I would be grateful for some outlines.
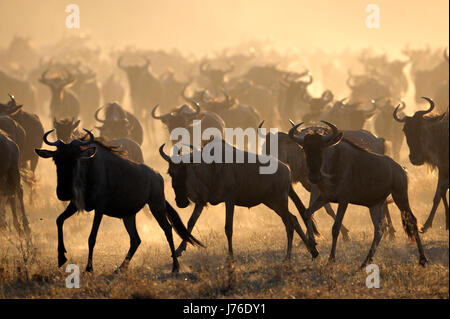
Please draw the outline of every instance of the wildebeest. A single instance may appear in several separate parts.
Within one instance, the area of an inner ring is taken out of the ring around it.
[[[101,136],[110,139],[123,137],[127,137],[133,140],[141,146],[143,142],[143,129],[138,119],[133,114],[123,109],[117,102],[109,102],[104,108],[105,118],[100,120],[99,114],[103,107],[99,108],[95,113],[95,119],[103,125],[97,128],[101,131]]]
[[[426,163],[433,167],[438,169],[438,181],[431,211],[424,226],[424,231],[432,227],[434,216],[441,199],[444,205],[446,220],[446,229],[449,230],[449,209],[446,195],[449,188],[449,122],[448,113],[444,113],[439,115],[431,115],[430,113],[435,108],[435,104],[433,100],[427,97],[422,97],[431,105],[426,111],[418,111],[412,116],[406,116],[400,119],[397,114],[400,104],[395,110],[393,114],[395,120],[403,124],[403,129],[410,152],[409,157],[411,163],[418,166]]]
[[[303,148],[309,172],[308,177],[310,181],[318,186],[321,194],[309,207],[306,213],[308,236],[313,243],[312,226],[309,219],[314,212],[328,202],[339,203],[335,221],[332,228],[332,247],[329,259],[330,262],[334,261],[337,241],[341,226],[348,204],[362,205],[369,208],[374,230],[374,238],[368,254],[361,267],[365,267],[370,262],[381,239],[385,229],[382,207],[390,193],[401,213],[402,223],[407,236],[411,239],[416,241],[420,257],[419,262],[422,266],[427,262],[419,235],[419,225],[409,205],[408,192],[408,182],[406,173],[401,166],[389,157],[371,152],[343,137],[343,133],[332,124],[325,121],[321,121],[331,128],[331,133],[323,135],[313,130],[304,136],[295,136],[296,129],[303,123],[296,124],[289,132],[289,136]]]
[[[75,119],[64,119],[58,122],[55,118],[54,122],[54,126],[56,133],[57,139],[69,144],[73,139],[79,139],[83,136],[81,132],[79,132],[77,128],[80,122],[80,120],[75,121]],[[144,163],[142,151],[140,147],[137,143],[130,139],[125,137],[117,138],[108,141],[108,145],[112,146],[117,147],[118,150],[122,151],[124,156],[130,160],[134,161],[138,163]]]
[[[75,76],[76,80],[71,88],[72,92],[74,92],[79,100],[80,104],[80,116],[84,123],[87,127],[91,127],[95,123],[94,116],[95,111],[100,105],[101,95],[98,81],[96,79],[96,73],[90,69],[85,67],[84,68],[78,64],[76,64],[75,69]]]
[[[11,100],[6,104],[0,104],[0,114],[8,115],[22,127],[25,133],[24,143],[21,147],[20,152],[21,160],[26,166],[29,162],[29,168],[34,175],[38,162],[39,157],[37,155],[33,150],[42,146],[42,140],[40,137],[44,133],[44,129],[39,117],[36,115],[23,110],[22,105],[18,105],[13,95],[9,94]],[[33,189],[31,189],[30,196],[30,202],[33,202]],[[31,182],[30,187],[34,186]]]
[[[333,100],[334,96],[330,90],[325,90],[320,97],[316,98],[312,97],[306,93],[302,96],[302,99],[309,104],[309,112],[303,116],[302,120],[306,122],[315,121],[319,120],[326,109],[328,104]]]
[[[254,107],[241,104],[236,99],[231,97],[226,91],[222,91],[225,98],[223,100],[215,99],[206,99],[206,91],[203,90],[200,105],[206,110],[218,114],[223,120],[227,128],[240,128],[244,129],[257,127],[260,120],[260,116],[258,111]]]
[[[227,68],[223,69],[219,68],[213,68],[207,60],[204,60],[200,63],[199,68],[200,74],[204,76],[209,80],[210,84],[209,88],[214,91],[216,90],[223,89],[226,74],[231,72],[234,70],[234,66],[230,63]]]
[[[109,101],[117,101],[118,104],[122,104],[125,93],[125,90],[118,79],[117,79],[115,74],[113,72],[102,84],[102,94],[103,100],[104,102]]]
[[[375,114],[376,110],[376,106],[372,104],[370,109],[365,109],[363,104],[355,101],[345,102],[346,99],[341,99],[343,100],[336,101],[331,108],[328,109],[322,114],[321,119],[329,121],[334,121],[340,127],[344,130],[362,130],[367,120],[371,118]]]
[[[234,209],[235,205],[250,208],[263,203],[280,216],[286,228],[287,240],[287,251],[286,258],[289,259],[291,255],[293,234],[294,229],[302,239],[313,258],[318,254],[315,248],[309,244],[297,219],[288,209],[288,200],[291,188],[291,179],[289,169],[285,164],[279,162],[276,172],[272,174],[260,174],[260,168],[265,165],[258,160],[254,164],[249,159],[249,153],[235,148],[221,139],[214,139],[203,148],[200,152],[217,152],[221,148],[220,160],[209,163],[204,162],[198,163],[193,163],[193,153],[181,155],[190,158],[186,161],[174,160],[163,151],[164,143],[159,150],[161,157],[168,162],[169,166],[168,172],[172,180],[172,184],[175,194],[175,200],[178,207],[185,208],[189,205],[190,200],[195,203],[195,208],[188,222],[188,231],[191,232],[204,207],[209,203],[215,205],[225,202],[226,208],[226,218],[225,231],[228,242],[228,250],[230,257],[233,257],[232,237]],[[243,162],[225,163],[226,152],[233,155],[235,162],[239,152],[242,156]],[[177,249],[176,254],[179,257],[186,247],[184,240]],[[175,147],[174,156],[180,156]],[[200,151],[192,147],[195,153]]]
[[[44,71],[39,79],[40,82],[48,86],[51,92],[50,111],[50,116],[58,118],[72,117],[77,118],[80,112],[80,103],[78,97],[72,92],[67,88],[75,82],[76,78],[66,69],[64,69],[66,76],[54,76],[48,79],[47,75],[50,69]]]
[[[19,155],[19,149],[16,143],[9,138],[6,132],[5,132],[0,129],[0,152],[1,156],[0,167],[0,199],[6,197],[11,209],[13,217],[13,223],[17,231],[21,234],[23,230],[27,235],[30,231],[28,220],[26,216],[23,199],[23,192],[21,182]],[[0,207],[0,228],[4,228],[6,225],[4,207]],[[22,229],[18,221],[16,209],[17,201],[19,202],[23,229]],[[0,201],[1,205],[4,201]]]
[[[280,114],[282,118],[302,118],[304,114],[308,113],[309,110],[307,109],[308,105],[305,101],[305,95],[308,94],[307,87],[313,83],[313,77],[309,71],[306,71],[299,74],[295,73],[294,74],[290,73],[286,74],[284,78],[280,83],[282,88],[279,95],[279,102]],[[304,76],[308,76],[308,80],[304,81],[298,80]]]
[[[137,232],[135,223],[136,215],[145,204],[149,205],[153,215],[164,232],[170,247],[173,261],[172,272],[177,272],[179,268],[173,241],[172,232],[172,226],[183,240],[194,245],[202,245],[199,241],[189,234],[177,213],[165,199],[164,190],[164,181],[160,174],[144,164],[137,164],[121,157],[110,147],[96,140],[91,132],[85,129],[90,138],[86,140],[74,140],[68,144],[58,140],[54,142],[48,142],[47,137],[52,131],[46,132],[43,137],[44,142],[48,145],[57,147],[55,151],[36,149],[37,154],[44,158],[52,158],[57,168],[57,185],[56,192],[59,200],[71,202],[57,219],[58,237],[58,264],[60,268],[67,260],[65,256],[66,251],[63,240],[63,222],[79,210],[95,211],[93,226],[89,238],[89,253],[86,271],[92,271],[92,256],[98,230],[103,215],[121,218],[130,237],[130,248],[119,270],[127,267],[138,247],[141,241]]]
[[[277,152],[279,160],[289,166],[291,172],[292,184],[300,182],[305,189],[311,193],[310,204],[319,196],[319,190],[315,184],[311,183],[308,177],[308,170],[304,150],[284,132],[277,132],[276,135],[269,132],[264,136],[260,136],[265,139],[263,146],[267,153],[271,154],[270,145],[270,139],[277,138],[278,148]],[[345,138],[358,143],[373,152],[379,154],[384,154],[386,149],[384,138],[378,138],[369,132],[364,130],[358,130],[356,131],[343,131]],[[386,215],[389,237],[395,238],[395,230],[392,224],[389,211],[386,202],[383,206],[383,210]],[[328,215],[335,219],[336,215],[330,204],[326,203],[324,208]],[[341,232],[345,241],[350,240],[349,230],[342,224]],[[296,205],[300,213],[302,204],[299,198],[291,197]],[[320,130],[327,132],[327,129],[320,127],[313,127],[313,129]],[[309,130],[307,129],[300,132],[300,136],[307,134]],[[319,235],[318,231],[314,224],[314,233]],[[259,126],[260,129],[264,121]],[[291,122],[292,126],[295,124]],[[300,201],[300,203],[295,202]]]
[[[401,125],[396,122],[392,120],[392,114],[395,108],[394,102],[392,98],[388,98],[382,103],[378,100],[372,102],[376,107],[378,111],[374,118],[374,130],[377,135],[382,137],[391,143],[392,153],[393,158],[398,161],[400,157],[400,152],[402,144],[403,144],[404,136],[401,129]],[[406,106],[405,102],[402,102],[402,107],[398,111],[404,110]]]
[[[201,129],[201,133],[208,128],[216,128],[222,137],[224,133],[225,123],[221,117],[214,112],[204,111],[201,110],[199,104],[191,100],[190,103],[193,107],[193,109],[185,104],[182,105],[168,113],[161,115],[156,115],[156,110],[158,105],[154,106],[152,110],[152,117],[155,119],[161,120],[163,124],[167,127],[170,135],[175,128],[186,128],[193,139],[193,128],[194,130],[193,121],[196,120],[200,120]]]
[[[6,96],[9,92],[13,92],[16,96],[19,103],[23,105],[26,105],[29,110],[36,111],[36,102],[35,91],[32,85],[27,81],[22,80],[11,76],[0,70],[0,96]]]
[[[143,57],[144,63],[140,65],[138,64],[131,64],[125,65],[123,62],[125,56],[121,56],[117,62],[118,67],[126,72],[128,79],[129,87],[133,110],[135,115],[141,118],[145,115],[145,112],[149,105],[161,104],[163,95],[163,87],[159,81],[148,69],[150,65],[150,61],[147,57]]]

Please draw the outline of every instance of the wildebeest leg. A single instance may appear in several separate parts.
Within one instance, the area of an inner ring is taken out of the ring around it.
[[[18,221],[16,207],[16,196],[9,196],[8,201],[8,202],[10,206],[13,218],[13,222],[14,226],[19,234],[20,236],[22,232],[20,225]]]
[[[35,177],[35,172],[37,165],[39,157],[35,154],[34,154],[30,161],[30,169],[33,175],[33,180]],[[32,184],[31,182],[30,187],[29,204],[32,205],[33,203],[34,191],[33,182]]]
[[[343,218],[348,205],[348,203],[339,203],[336,218],[334,223],[332,227],[332,238],[333,236],[332,242],[332,246],[329,258],[329,262],[334,262],[335,258],[335,254],[338,236],[340,232],[340,226],[341,228]]]
[[[20,207],[20,209],[22,217],[22,225],[27,236],[30,235],[31,231],[29,225],[29,224],[25,211],[23,197],[23,191],[22,187],[19,187],[18,191],[17,189],[17,195]]]
[[[5,197],[0,195],[0,230],[5,229],[7,226],[5,216],[5,212],[4,205]]]
[[[313,190],[311,193],[310,206],[305,213],[306,218],[307,236],[310,243],[310,245],[315,246],[316,242],[314,237],[313,226],[313,221],[312,217],[315,211],[316,211],[322,207],[326,204],[330,202],[319,194],[318,193],[315,199],[316,200],[312,200],[313,196]]]
[[[98,231],[103,215],[97,211],[95,211],[94,219],[90,235],[88,240],[89,250],[88,260],[86,268],[87,273],[88,272],[92,272],[93,270],[92,261],[93,255],[93,251],[96,241],[96,239]]]
[[[58,266],[60,267],[68,260],[65,256],[66,250],[64,246],[63,233],[63,225],[65,220],[69,218],[74,214],[76,213],[77,209],[76,205],[71,201],[67,207],[66,208],[64,212],[59,215],[56,221],[58,232]]]
[[[382,204],[378,204],[369,208],[370,212],[371,219],[374,226],[374,236],[372,244],[368,254],[365,260],[362,264],[360,268],[364,268],[367,264],[371,263],[377,247],[383,235],[385,228],[383,224],[384,220],[382,210]]]
[[[442,196],[442,200],[444,205],[445,210],[446,226],[446,230],[449,230],[449,208],[446,196],[447,191],[446,189]]]
[[[123,218],[123,222],[128,233],[130,238],[130,247],[128,252],[122,264],[120,265],[119,270],[122,270],[127,268],[130,262],[141,242],[141,240],[138,234],[136,227],[136,215],[134,215]]]
[[[425,256],[419,233],[417,221],[411,210],[409,203],[407,191],[405,186],[403,186],[402,189],[399,189],[392,192],[392,196],[394,201],[399,209],[401,213],[403,227],[409,238],[413,236],[416,242],[418,248],[419,254],[419,264],[423,266],[428,262]]]
[[[395,229],[393,226],[393,225],[388,207],[388,205],[387,201],[385,201],[382,206],[383,218],[385,218],[387,223],[385,225],[388,229],[389,238],[391,239],[395,239]]]
[[[229,255],[232,259],[233,257],[232,236],[233,232],[233,228],[234,208],[234,202],[230,201],[226,201],[225,206],[226,204],[226,214],[225,229],[225,233],[227,237],[228,245],[228,249]]]
[[[328,203],[324,205],[324,208],[328,215],[331,216],[335,221],[336,216],[330,204],[331,203]],[[350,241],[349,231],[342,223],[341,230],[341,231],[343,238],[344,241]]]
[[[196,204],[193,212],[188,222],[187,227],[189,234],[191,234],[192,230],[201,214],[203,207],[204,206]],[[183,254],[181,253],[186,250],[186,246],[187,244],[185,240],[183,240],[180,244],[178,248],[176,249],[175,254],[178,258],[179,257]]]
[[[300,214],[300,215],[305,223],[306,225],[306,217],[305,213],[306,209],[304,205],[298,195],[293,188],[291,184],[291,186],[289,192],[289,198],[291,198]],[[314,233],[319,235],[320,234],[315,223],[313,225],[313,229]]]
[[[162,209],[158,203],[157,205],[155,200],[149,203],[149,206],[153,214],[153,215],[164,232],[169,245],[173,262],[172,272],[179,272],[179,265],[176,254],[173,240],[172,227],[168,220],[166,216],[166,208],[164,201],[163,201],[162,205]]]
[[[439,173],[438,181],[435,194],[433,201],[433,205],[429,215],[424,225],[423,231],[425,232],[427,229],[432,227],[433,220],[438,206],[443,196],[442,195],[446,196],[446,191],[448,188],[448,180],[444,180],[444,177],[440,174]]]

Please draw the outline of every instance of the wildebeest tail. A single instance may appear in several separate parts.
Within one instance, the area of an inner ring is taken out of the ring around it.
[[[189,243],[193,245],[204,247],[204,245],[188,232],[188,231],[181,220],[178,214],[172,206],[166,201],[166,210],[168,219],[171,224],[179,236],[184,240]]]

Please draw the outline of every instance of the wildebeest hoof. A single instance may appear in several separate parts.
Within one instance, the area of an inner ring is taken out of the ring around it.
[[[419,261],[419,265],[423,267],[425,267],[426,264],[429,263],[426,257],[421,257]]]
[[[424,224],[424,225],[422,229],[423,234],[424,233],[430,228],[432,228],[432,223],[428,221]]]
[[[60,267],[64,265],[66,263],[67,259],[64,254],[60,254],[59,256],[58,254],[58,267]]]

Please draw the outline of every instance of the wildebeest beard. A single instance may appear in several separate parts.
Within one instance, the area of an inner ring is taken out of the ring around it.
[[[189,206],[190,202],[187,195],[186,178],[187,171],[186,170],[186,164],[181,163],[179,164],[170,164],[176,166],[175,173],[172,177],[172,186],[176,195],[175,199],[176,203],[179,208],[185,208]]]

